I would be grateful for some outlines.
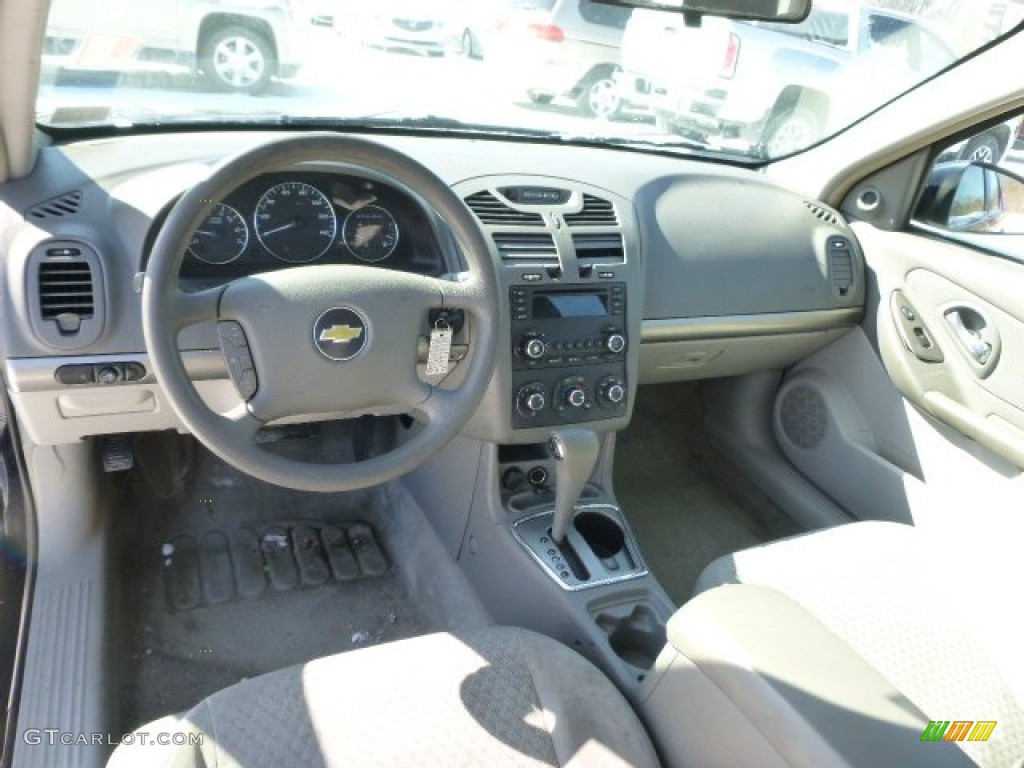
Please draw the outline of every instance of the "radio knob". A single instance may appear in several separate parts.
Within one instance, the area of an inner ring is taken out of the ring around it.
[[[624,351],[627,345],[626,339],[621,333],[610,333],[605,340],[605,347],[607,351],[614,354],[618,354]]]
[[[563,392],[563,398],[566,405],[575,408],[582,408],[586,403],[587,398],[585,389],[578,385],[569,385]]]
[[[522,354],[526,357],[532,360],[537,360],[543,358],[547,350],[547,345],[542,338],[532,337],[527,339],[522,343],[521,348]]]

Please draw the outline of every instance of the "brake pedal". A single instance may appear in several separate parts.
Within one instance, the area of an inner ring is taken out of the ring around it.
[[[135,464],[135,460],[132,440],[127,434],[102,437],[101,451],[103,468],[107,473],[131,470]]]

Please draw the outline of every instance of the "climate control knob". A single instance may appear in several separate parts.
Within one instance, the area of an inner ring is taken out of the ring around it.
[[[543,385],[538,383],[527,385],[521,388],[518,393],[516,398],[519,411],[525,416],[535,416],[546,408],[547,404],[547,400],[543,391]]]
[[[574,408],[581,408],[585,406],[587,401],[586,391],[582,386],[573,384],[566,387],[563,392],[563,400],[565,405]]]
[[[605,407],[619,407],[626,399],[628,394],[625,383],[619,378],[615,376],[608,376],[601,381],[598,386],[598,399]]]
[[[622,403],[626,396],[626,391],[624,386],[617,381],[606,386],[604,393],[605,398],[611,403],[616,404]]]
[[[547,350],[547,345],[543,339],[539,337],[528,337],[521,342],[520,349],[522,354],[527,358],[533,360],[537,360],[543,358]]]
[[[610,333],[605,339],[605,347],[607,351],[613,354],[618,354],[622,352],[626,349],[627,344],[625,336],[620,333]]]

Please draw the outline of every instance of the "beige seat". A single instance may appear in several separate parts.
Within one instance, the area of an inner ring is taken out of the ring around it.
[[[524,630],[496,627],[463,639],[447,634],[435,634],[328,657],[245,681],[208,697],[181,718],[170,717],[139,728],[137,734],[175,733],[164,741],[180,742],[191,735],[201,738],[201,745],[121,745],[108,763],[109,768],[193,767],[242,768],[297,768],[475,766],[657,766],[650,740],[626,700],[596,668],[577,654],[551,639]]]
[[[1024,708],[1019,557],[1009,555],[1022,540],[995,526],[921,529],[894,523],[866,522],[851,524],[736,553],[712,563],[697,581],[699,594],[674,616],[668,628],[669,647],[659,660],[652,694],[640,705],[656,744],[669,765],[740,768],[744,766],[864,766],[933,767],[950,765],[1019,766],[1024,755]],[[932,720],[951,723],[946,733],[965,735],[965,740],[921,741]],[[987,740],[970,740],[975,726],[954,728],[956,722],[996,722]]]

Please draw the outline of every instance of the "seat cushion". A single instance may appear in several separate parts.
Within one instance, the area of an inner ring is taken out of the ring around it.
[[[174,724],[174,733],[201,736],[201,746],[120,746],[108,765],[112,768],[174,766],[332,768],[344,766],[652,766],[658,764],[651,743],[630,706],[605,676],[579,655],[551,639],[521,629],[493,628],[462,639],[449,634],[434,634],[324,658],[241,682],[204,700]],[[154,734],[167,729],[167,718],[137,730]]]
[[[998,557],[995,540],[1009,535],[984,526],[922,529],[896,523],[858,522],[761,546],[721,558],[708,566],[697,581],[698,593],[722,584],[740,583],[771,588],[793,600],[843,641],[931,719],[943,721],[998,721],[989,741],[965,741],[958,744],[978,765],[1009,766],[1024,755],[1024,677],[1020,659],[1019,558]]]

